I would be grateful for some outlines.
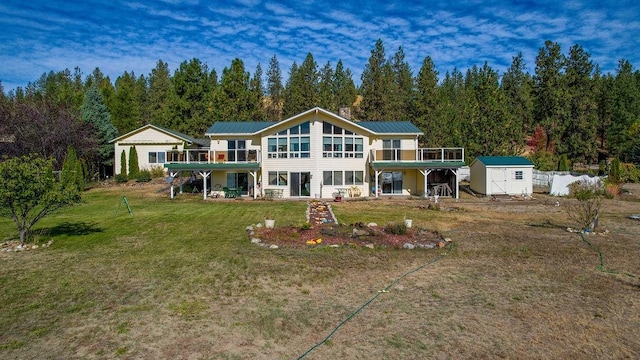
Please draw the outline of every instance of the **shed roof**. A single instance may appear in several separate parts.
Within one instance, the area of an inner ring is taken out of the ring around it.
[[[531,161],[524,157],[520,156],[480,156],[475,159],[486,166],[527,166],[533,167],[534,165]]]

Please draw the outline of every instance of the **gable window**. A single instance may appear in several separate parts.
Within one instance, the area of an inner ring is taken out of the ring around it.
[[[310,158],[310,137],[308,136],[310,133],[310,122],[305,122],[279,132],[267,138],[267,158]]]
[[[364,144],[363,137],[357,135],[350,131],[327,122],[323,122],[323,144],[323,158],[363,158]]]
[[[514,175],[515,180],[524,180],[524,176],[523,171],[516,171],[515,170]]]
[[[164,164],[166,161],[166,153],[164,152],[149,152],[148,155],[149,163],[152,164]]]

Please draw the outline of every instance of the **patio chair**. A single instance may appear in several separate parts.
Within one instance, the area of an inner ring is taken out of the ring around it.
[[[227,187],[223,187],[224,196],[225,198],[229,198],[233,197],[232,195],[232,191]]]

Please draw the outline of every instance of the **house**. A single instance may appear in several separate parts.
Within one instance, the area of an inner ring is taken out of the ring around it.
[[[470,164],[470,186],[473,191],[489,196],[498,195],[531,195],[533,190],[533,170],[534,164],[524,157],[518,156],[479,156]]]
[[[241,195],[290,198],[330,198],[338,194],[348,197],[365,196],[440,195],[458,197],[458,171],[464,164],[464,148],[419,148],[418,137],[424,133],[410,122],[403,121],[381,122],[355,121],[317,107],[278,122],[254,122],[220,121],[214,123],[204,134],[209,144],[205,146],[193,140],[186,149],[168,142],[161,148],[158,140],[143,139],[143,128],[114,140],[117,144],[140,144],[153,141],[157,147],[148,147],[149,151],[156,152],[155,159],[159,161],[158,152],[165,151],[164,166],[172,179],[185,171],[196,173],[204,181],[204,199],[211,187],[226,187],[240,191]],[[171,132],[167,134],[166,128],[162,133],[166,141],[173,135],[173,141],[185,141],[185,136]],[[153,154],[147,155],[136,145],[139,158],[153,159]],[[159,135],[148,132],[149,137]],[[120,155],[116,150],[116,162]]]
[[[209,139],[197,139],[184,134],[151,124],[147,124],[135,130],[111,140],[110,143],[114,143],[114,174],[117,175],[121,173],[121,158],[123,151],[127,162],[124,167],[128,169],[127,165],[129,161],[130,149],[135,146],[138,157],[138,163],[140,170],[149,169],[155,166],[163,168],[166,163],[177,161],[206,161],[206,157],[196,158],[193,156],[198,156],[207,155],[192,150],[199,149],[208,148],[209,144]],[[191,156],[191,159],[186,157]]]

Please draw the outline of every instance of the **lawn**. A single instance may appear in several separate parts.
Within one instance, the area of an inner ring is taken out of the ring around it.
[[[332,207],[340,223],[401,221],[412,217],[414,225],[437,231],[454,241],[454,249],[396,249],[316,246],[270,250],[251,244],[244,228],[261,221],[268,212],[279,226],[305,224],[305,201],[204,200],[196,195],[182,195],[171,201],[161,185],[96,187],[85,194],[83,203],[46,219],[37,225],[35,240],[41,244],[53,240],[52,247],[14,253],[0,252],[0,358],[25,359],[59,358],[186,359],[295,359],[304,354],[307,359],[600,358],[640,358],[640,278],[598,271],[599,257],[577,234],[565,231],[571,224],[562,206],[555,206],[555,199],[538,193],[533,201],[493,201],[464,197],[458,201],[443,198],[441,211],[427,210],[425,200],[391,199],[335,202]],[[640,212],[638,196],[604,201],[600,219],[605,235],[590,235],[586,238],[604,253],[607,268],[638,275],[640,268],[640,222],[627,217]],[[18,233],[9,219],[0,219],[0,241],[14,240]],[[123,196],[128,200],[133,214],[127,212]],[[357,315],[338,327],[358,309]],[[314,347],[334,331],[324,344]]]

